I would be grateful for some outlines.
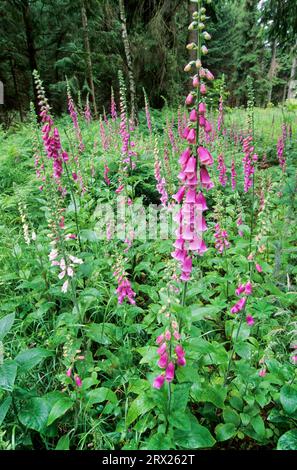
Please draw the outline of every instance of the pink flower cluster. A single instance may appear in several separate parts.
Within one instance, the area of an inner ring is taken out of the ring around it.
[[[231,186],[233,191],[235,191],[236,187],[236,175],[237,177],[235,162],[234,158],[232,158],[231,167]]]
[[[117,118],[116,102],[115,104],[115,102],[113,88],[111,88],[111,117],[114,122]]]
[[[73,100],[70,94],[70,92],[68,92],[68,110],[73,123],[79,145],[79,149],[82,153],[85,147],[82,140],[82,136],[78,120],[78,117]]]
[[[130,304],[135,304],[135,302],[134,298],[136,295],[131,286],[130,282],[126,276],[126,274],[122,268],[121,267],[117,267],[113,274],[116,278],[118,283],[118,286],[116,290],[118,297],[118,303],[121,304],[126,297]]]
[[[61,280],[67,277],[62,286],[61,290],[64,294],[68,291],[69,285],[70,280],[74,277],[74,269],[75,265],[78,265],[84,263],[81,259],[76,257],[72,255],[67,255],[67,262],[63,256],[59,261],[58,259],[59,253],[57,248],[53,248],[49,255],[49,259],[51,262],[51,266],[59,266],[60,270],[61,270],[58,276],[59,279]]]
[[[108,176],[108,174],[110,170],[107,164],[105,162],[104,167],[104,179],[107,185],[110,185],[111,182]]]
[[[60,138],[59,133],[57,128],[52,128],[53,122],[50,116],[46,116],[42,115],[42,121],[46,123],[42,126],[42,137],[44,145],[45,150],[48,158],[53,159],[53,176],[59,181],[63,172],[63,162],[67,162],[69,158],[67,152],[62,150]]]
[[[283,130],[282,135],[278,140],[277,145],[277,154],[280,166],[283,172],[285,172],[286,168],[286,159],[284,155],[285,145],[286,140],[287,136],[286,128],[287,127],[283,126]]]
[[[239,296],[243,294],[247,296],[252,294],[252,285],[250,281],[249,281],[245,284],[240,284],[236,290],[236,295]],[[244,309],[247,299],[246,297],[241,297],[239,301],[231,308],[231,314],[235,314]]]
[[[242,160],[243,164],[244,174],[244,192],[248,192],[253,183],[254,165],[254,163],[258,160],[258,156],[252,152],[254,152],[254,147],[252,144],[252,136],[247,136],[243,141],[243,150],[245,155]]]
[[[168,194],[166,190],[166,181],[164,177],[161,177],[161,168],[160,161],[156,159],[154,167],[155,173],[155,178],[157,182],[157,189],[161,197],[160,199],[163,206],[166,207],[168,199]]]
[[[197,142],[197,133],[202,126],[205,132],[211,132],[211,126],[206,117],[206,104],[202,102],[196,104],[197,110],[194,106],[197,94],[195,90],[186,97],[186,104],[192,108],[189,113],[189,122],[184,130],[183,137],[187,140],[189,145],[182,153],[179,159],[179,163],[181,168],[178,178],[181,182],[181,186],[177,192],[173,197],[179,205],[182,203],[182,207],[178,212],[176,218],[178,225],[176,232],[177,239],[174,244],[175,250],[171,255],[181,263],[181,281],[189,281],[192,270],[192,257],[190,252],[194,252],[202,255],[207,249],[206,245],[202,238],[202,234],[207,228],[203,213],[207,208],[206,201],[202,192],[197,189],[199,188],[207,190],[211,189],[214,185],[210,178],[208,171],[206,167],[213,165],[213,158],[209,151]],[[193,85],[194,89],[200,86],[200,91],[202,94],[206,93],[206,87],[201,90],[202,85],[201,80],[203,78],[213,79],[213,75],[206,69],[200,68],[198,75],[193,76]]]
[[[172,325],[174,329],[173,334],[168,330],[167,330],[157,338],[156,342],[159,346],[157,352],[159,356],[158,365],[161,369],[165,369],[165,373],[159,375],[154,379],[153,386],[154,388],[159,389],[162,387],[165,381],[170,382],[174,379],[175,371],[175,366],[186,366],[185,352],[180,343],[178,342],[181,338],[177,328],[177,323],[173,320]],[[176,343],[174,350],[174,354],[171,353],[172,347],[172,342],[175,340]]]
[[[223,154],[220,154],[218,157],[218,162],[219,180],[220,184],[224,187],[226,186],[227,180],[227,169],[225,163]]]
[[[226,230],[222,230],[219,223],[215,225],[215,232],[214,236],[216,240],[215,247],[218,251],[219,253],[223,253],[228,247],[229,249],[230,244],[228,240],[228,234]]]

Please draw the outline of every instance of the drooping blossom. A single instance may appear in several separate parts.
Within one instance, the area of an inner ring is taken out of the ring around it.
[[[248,325],[249,326],[253,326],[255,322],[254,318],[250,315],[247,315],[246,317],[246,321]]]
[[[243,141],[243,146],[244,156],[242,160],[243,164],[244,176],[244,191],[247,192],[251,187],[253,183],[253,175],[255,170],[254,167],[255,162],[258,160],[258,156],[254,153],[254,147],[252,143],[252,136],[247,136]]]

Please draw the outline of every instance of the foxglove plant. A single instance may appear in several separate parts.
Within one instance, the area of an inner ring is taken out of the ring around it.
[[[202,127],[207,134],[213,129],[206,117],[206,105],[203,97],[207,91],[205,81],[214,79],[210,71],[202,67],[201,57],[209,52],[203,42],[210,39],[210,34],[204,31],[205,9],[198,0],[198,11],[193,12],[193,20],[188,29],[197,31],[197,43],[193,42],[187,45],[187,49],[197,51],[197,59],[187,64],[183,70],[190,73],[194,67],[196,71],[192,79],[193,90],[187,96],[185,102],[189,109],[189,121],[184,131],[183,136],[188,143],[188,147],[182,153],[179,160],[181,171],[178,176],[181,182],[180,188],[173,197],[179,204],[183,203],[177,215],[178,228],[176,232],[177,238],[174,244],[175,250],[171,255],[181,263],[181,280],[186,282],[190,279],[192,268],[192,253],[202,255],[207,249],[201,235],[207,228],[203,213],[207,208],[205,197],[202,191],[211,189],[214,185],[209,176],[207,167],[213,165],[213,158],[207,148],[200,145],[200,131]]]
[[[117,113],[116,104],[114,96],[114,91],[112,87],[111,90],[111,109],[110,107],[112,121],[116,121],[117,117]]]
[[[127,276],[127,273],[124,268],[124,265],[127,260],[123,259],[120,256],[115,266],[115,269],[113,274],[117,281],[118,285],[116,291],[118,298],[118,303],[121,305],[126,298],[130,304],[135,305],[135,298],[136,294],[133,290],[131,286],[130,282]]]

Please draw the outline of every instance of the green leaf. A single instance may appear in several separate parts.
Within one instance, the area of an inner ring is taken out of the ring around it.
[[[285,385],[281,388],[280,395],[280,401],[286,413],[291,414],[293,414],[297,409],[297,388],[291,385]]]
[[[165,433],[157,433],[152,436],[147,442],[144,447],[140,448],[143,450],[143,449],[152,450],[167,450],[171,448],[172,448],[172,442],[170,437],[165,435],[163,434]]]
[[[191,449],[208,448],[213,447],[216,441],[215,440],[207,428],[199,424],[196,418],[192,415],[190,415],[190,430],[184,430],[176,429],[174,432],[174,438],[175,444],[182,448],[187,449]]]
[[[7,333],[9,332],[14,322],[15,318],[15,314],[14,313],[4,316],[0,321],[0,341],[2,341]]]
[[[260,438],[264,438],[265,436],[265,427],[264,422],[260,415],[256,415],[258,416],[252,418],[251,423],[252,426],[254,430]]]
[[[0,408],[0,426],[1,426],[4,420],[12,402],[12,398],[11,396],[7,396],[5,400],[1,403]]]
[[[277,450],[297,450],[297,429],[293,429],[293,430],[288,431],[279,438],[277,445]]]
[[[6,361],[4,364],[0,365],[0,389],[8,391],[12,391],[13,389],[17,371],[17,364],[13,361]]]
[[[155,407],[155,405],[151,399],[144,395],[141,395],[135,399],[131,404],[129,408],[126,421],[126,425],[128,426],[140,416],[143,415]]]
[[[89,391],[87,394],[87,404],[93,404],[100,403],[104,401],[109,401],[112,403],[117,403],[118,400],[116,394],[111,390],[108,388],[102,387]]]
[[[227,389],[219,384],[207,384],[209,385],[197,386],[193,386],[192,390],[192,394],[195,400],[199,402],[209,402],[214,404],[218,408],[224,408],[224,402],[226,398],[227,394]]]
[[[117,326],[112,323],[104,323],[100,324],[92,323],[87,329],[86,335],[94,341],[100,344],[108,345],[113,342],[119,342],[121,339],[121,331]]]
[[[215,306],[202,306],[202,307],[198,305],[192,305],[190,306],[192,317],[192,321],[194,322],[199,321],[205,318],[206,317],[214,318],[219,311],[220,313],[221,307]]]
[[[44,349],[40,348],[33,348],[24,351],[18,354],[15,358],[15,360],[17,363],[21,372],[27,372],[30,370],[43,360],[43,359],[47,357],[52,356],[52,353]]]
[[[50,405],[46,398],[42,397],[34,397],[27,401],[21,409],[18,414],[19,419],[22,424],[29,429],[33,429],[39,432],[45,431],[50,410]]]
[[[56,402],[50,412],[47,422],[47,426],[51,425],[55,420],[62,416],[70,409],[71,409],[74,403],[71,399],[67,397],[62,397],[64,398],[61,398],[57,401]]]
[[[240,422],[240,417],[236,411],[231,408],[227,407],[223,410],[223,417],[225,422],[234,424],[235,426],[239,426]]]
[[[69,450],[70,441],[69,436],[70,435],[65,435],[60,438],[56,446],[55,450]]]
[[[228,423],[222,424],[217,425],[215,429],[216,436],[218,441],[224,441],[229,439],[233,437],[236,433],[237,432],[236,427],[233,423]]]

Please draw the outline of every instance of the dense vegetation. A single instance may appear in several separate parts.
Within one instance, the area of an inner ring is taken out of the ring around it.
[[[5,27],[7,51],[11,49],[15,63],[5,59],[0,65],[5,78],[5,123],[0,131],[0,450],[134,449],[245,449],[297,450],[296,200],[296,107],[293,100],[264,109],[254,105],[266,102],[269,85],[274,85],[268,101],[281,99],[285,83],[292,92],[290,78],[291,62],[285,58],[295,43],[276,40],[278,54],[287,64],[267,80],[263,71],[271,60],[271,38],[281,38],[296,27],[288,12],[289,2],[220,1],[216,2],[125,2],[6,1],[11,24],[22,28]],[[29,17],[34,39],[35,62],[31,79],[28,50],[22,49]],[[289,18],[285,27],[276,20],[281,10]],[[80,21],[89,37],[77,33]],[[26,119],[23,123],[14,115],[16,109]],[[7,79],[14,70],[16,80]]]

